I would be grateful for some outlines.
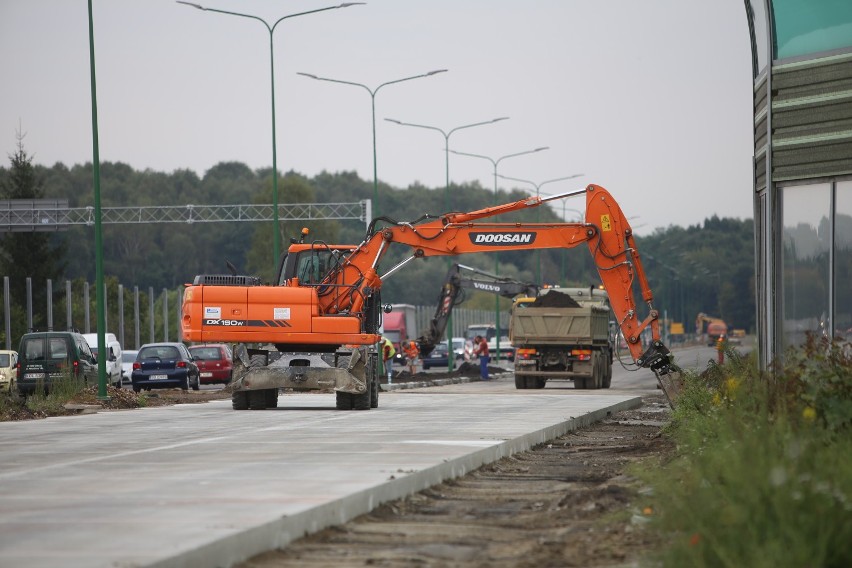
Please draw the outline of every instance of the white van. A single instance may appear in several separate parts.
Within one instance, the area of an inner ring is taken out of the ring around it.
[[[106,358],[106,371],[108,383],[118,388],[121,388],[121,379],[122,371],[121,367],[122,349],[116,337],[113,333],[105,333],[104,338],[107,349]],[[98,333],[82,334],[97,359],[98,356]]]

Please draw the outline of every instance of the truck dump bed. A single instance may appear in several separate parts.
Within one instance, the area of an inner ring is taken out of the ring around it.
[[[556,345],[605,345],[609,338],[609,309],[593,306],[571,308],[527,307],[513,310],[510,326],[510,339],[515,348],[523,348],[527,346]]]

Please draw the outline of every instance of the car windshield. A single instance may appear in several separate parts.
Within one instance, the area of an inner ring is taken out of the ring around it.
[[[217,360],[222,358],[220,351],[218,347],[198,347],[194,348],[190,348],[190,352],[193,356],[198,358],[202,360]]]
[[[142,349],[139,354],[139,359],[155,358],[166,359],[179,359],[179,353],[177,348],[173,346],[150,346]]]

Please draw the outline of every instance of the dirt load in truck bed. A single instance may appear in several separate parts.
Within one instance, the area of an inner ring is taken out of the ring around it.
[[[460,478],[443,483],[407,498],[386,504],[350,522],[295,541],[283,550],[268,552],[241,564],[239,568],[380,566],[385,567],[433,566],[474,567],[631,566],[662,544],[642,530],[652,512],[643,505],[642,488],[627,470],[629,465],[643,459],[664,459],[673,447],[660,433],[670,411],[662,394],[645,397],[641,408],[626,411],[527,451],[500,460]]]

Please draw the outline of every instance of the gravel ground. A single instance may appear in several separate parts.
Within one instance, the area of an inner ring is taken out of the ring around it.
[[[640,460],[660,460],[671,454],[672,444],[660,434],[670,411],[662,394],[644,398],[641,408],[620,413],[606,420],[568,434],[532,450],[503,459],[467,475],[381,507],[342,526],[333,527],[294,542],[282,550],[265,553],[241,564],[239,568],[380,566],[385,567],[500,567],[637,566],[641,558],[662,544],[641,529],[654,512],[643,505],[643,487],[629,474],[628,467]]]

